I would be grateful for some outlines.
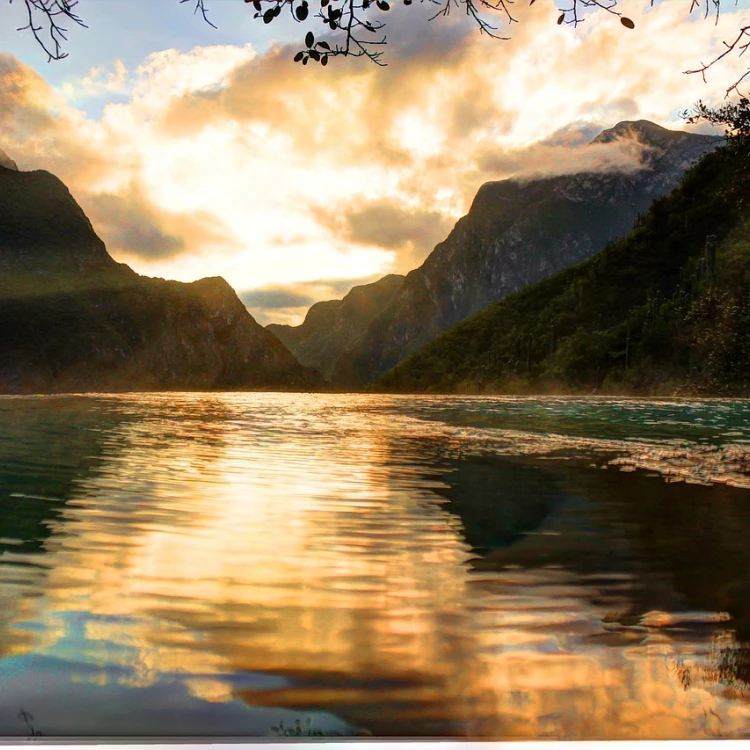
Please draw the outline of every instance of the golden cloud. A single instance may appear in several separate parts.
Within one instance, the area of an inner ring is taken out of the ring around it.
[[[134,183],[127,192],[122,194],[106,193],[87,194],[82,200],[82,206],[110,250],[116,254],[149,260],[161,260],[170,258],[187,251],[187,237],[191,239],[194,246],[220,245],[231,246],[238,241],[207,212],[181,213],[163,210],[145,198],[140,187]]]

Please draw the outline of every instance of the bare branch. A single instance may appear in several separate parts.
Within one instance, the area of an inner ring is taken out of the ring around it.
[[[706,80],[706,72],[715,65],[736,51],[738,57],[742,56],[746,51],[750,45],[750,25],[741,28],[736,38],[730,43],[724,42],[725,50],[708,63],[703,63],[696,69],[684,71],[685,74],[700,74],[705,82]],[[750,70],[748,70],[726,90],[725,97],[727,97],[733,92],[739,93],[739,86],[750,74]]]
[[[295,61],[308,64],[311,60],[326,65],[330,57],[366,57],[382,67],[382,49],[387,43],[384,31],[386,24],[377,14],[388,11],[393,0],[245,0],[255,11],[255,17],[269,24],[287,8],[296,22],[303,22],[310,16],[319,20],[330,32],[325,40],[317,40],[309,33],[306,38],[306,47],[295,55]],[[66,20],[85,28],[85,23],[74,11],[78,0],[15,0],[24,3],[28,22],[18,31],[29,31],[48,56],[48,60],[60,60],[68,55],[63,49],[67,39]],[[499,40],[510,39],[499,32],[501,24],[511,25],[518,22],[515,12],[516,3],[533,4],[536,0],[419,0],[432,3],[440,8],[428,20],[449,16],[453,8],[465,11],[482,33]],[[619,18],[631,30],[635,25],[619,11],[620,0],[560,0],[558,23],[576,27],[585,21],[587,12],[600,11]],[[750,26],[744,26],[733,41],[724,43],[725,49],[710,61],[685,74],[700,74],[705,81],[708,70],[732,54],[742,57],[750,45]],[[718,24],[723,0],[690,0],[689,13],[701,10],[705,19],[711,15]],[[208,15],[209,0],[177,0],[180,4],[193,3],[193,11],[212,27],[217,28]],[[750,77],[750,68],[727,89],[726,95],[739,91],[739,86]],[[314,3],[319,7],[313,15],[310,6]],[[404,5],[411,5],[415,0],[402,0]],[[333,35],[338,35],[339,41],[331,41]]]
[[[48,56],[48,61],[64,59],[69,54],[62,49],[63,43],[67,41],[68,29],[60,24],[66,19],[82,27],[87,28],[85,23],[73,10],[77,4],[77,0],[23,0],[27,15],[27,24],[19,28],[18,31],[30,31],[38,44]]]
[[[208,11],[205,5],[205,0],[179,0],[180,4],[183,4],[187,2],[195,2],[194,14],[200,14],[205,22],[216,30],[217,26],[210,21],[208,17]]]

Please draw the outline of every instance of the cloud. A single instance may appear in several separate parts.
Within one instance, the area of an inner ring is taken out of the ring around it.
[[[450,223],[438,212],[404,208],[389,200],[381,200],[347,212],[346,217],[349,238],[353,241],[368,244],[379,244],[385,247],[398,248],[417,243],[425,245],[434,245],[450,228]]]
[[[343,298],[353,287],[374,282],[381,278],[382,274],[374,274],[369,276],[354,278],[315,279],[307,282],[288,285],[274,285],[240,292],[239,296],[250,313],[263,325],[270,323],[279,323],[296,326],[302,323],[310,306],[318,302]]]
[[[481,171],[491,174],[513,177],[529,178],[567,174],[574,172],[633,172],[643,168],[647,149],[637,141],[625,139],[620,139],[607,143],[586,143],[582,145],[548,140],[514,151],[503,151],[480,153],[477,157],[477,165]],[[578,139],[570,130],[566,135],[573,139]],[[557,133],[556,139],[563,137]]]
[[[249,307],[271,309],[308,307],[316,301],[314,297],[283,287],[274,287],[243,292],[239,295],[241,300]]]
[[[329,226],[334,233],[353,243],[368,246],[375,245],[396,251],[395,271],[405,273],[417,266],[439,241],[445,238],[453,226],[454,220],[435,210],[426,210],[420,207],[404,205],[396,199],[383,198],[375,201],[344,205],[334,212],[321,211],[317,216],[320,222]]]
[[[152,202],[147,201],[137,185],[132,185],[125,194],[100,193],[84,196],[82,206],[110,251],[116,254],[149,260],[160,260],[167,259],[186,251],[189,237],[191,252],[200,252],[210,245],[231,245],[238,241],[207,212],[181,213],[164,210]]]
[[[107,94],[125,92],[128,72],[123,62],[118,59],[113,64],[114,71],[108,71],[104,66],[97,66],[90,69],[88,75],[76,80],[63,83],[61,88],[62,92],[68,100],[74,100],[99,96]]]

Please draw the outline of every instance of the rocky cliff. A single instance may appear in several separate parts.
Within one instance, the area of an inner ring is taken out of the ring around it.
[[[0,166],[13,170],[17,171],[17,166],[15,162],[9,158],[7,154],[0,148]]]
[[[221,278],[204,279],[190,284],[143,277],[111,258],[78,204],[57,177],[43,171],[23,172],[0,165],[0,341],[0,393],[18,393],[184,389],[307,389],[321,384],[319,373],[302,366],[276,337],[255,322],[230,286]]]
[[[594,142],[600,144],[619,139],[635,140],[645,147],[642,169],[628,173],[606,172],[577,174],[526,180],[505,180],[482,185],[467,216],[460,219],[446,240],[437,246],[421,267],[409,273],[399,291],[385,309],[346,353],[339,357],[331,373],[331,381],[341,387],[358,387],[371,381],[463,319],[512,292],[536,282],[564,268],[593,256],[612,240],[625,235],[641,212],[657,197],[665,195],[677,185],[685,169],[718,144],[718,138],[667,130],[647,121],[624,122],[598,135]]]
[[[272,332],[291,350],[301,363],[316,368],[328,379],[338,363],[339,357],[354,345],[365,332],[368,326],[386,308],[403,284],[404,276],[391,274],[374,283],[355,287],[341,300],[333,300],[317,303],[310,308],[303,323],[298,326],[271,324],[266,329]]]
[[[750,159],[747,149],[727,146],[709,154],[686,173],[678,189],[654,202],[627,236],[610,244],[594,257],[505,297],[453,327],[383,376],[372,388],[399,392],[590,393],[664,395],[687,394],[747,396],[750,392],[750,274],[750,218],[748,214]]]

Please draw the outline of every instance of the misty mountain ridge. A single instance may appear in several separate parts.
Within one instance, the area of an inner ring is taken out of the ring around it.
[[[638,148],[625,171],[586,171],[538,177],[528,176],[485,183],[480,187],[467,215],[460,219],[445,240],[437,245],[420,267],[410,272],[394,291],[382,309],[368,323],[359,317],[359,325],[366,324],[358,335],[351,334],[334,361],[324,368],[333,385],[342,388],[357,388],[371,382],[461,320],[517,290],[595,255],[609,242],[625,235],[654,199],[665,195],[677,186],[685,170],[721,142],[719,137],[672,131],[645,120],[621,122],[595,136],[590,147],[628,141]],[[298,357],[309,358],[320,332],[311,325],[274,329]],[[343,307],[337,314],[346,316]]]
[[[680,186],[668,196],[655,201],[633,230],[592,258],[512,294],[458,324],[385,375],[375,386],[377,390],[419,392],[566,393],[743,395],[750,393],[750,274],[750,223],[747,212],[749,154],[728,145],[708,155],[688,171]]]
[[[253,319],[230,286],[221,278],[202,279],[191,284],[144,277],[112,259],[79,205],[59,179],[45,171],[22,172],[8,165],[0,167],[0,320],[0,393],[19,393],[144,390],[275,389],[306,389],[321,384],[319,373],[300,365],[286,347]]]

